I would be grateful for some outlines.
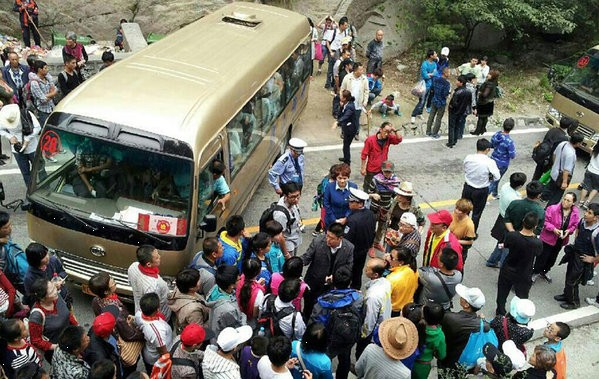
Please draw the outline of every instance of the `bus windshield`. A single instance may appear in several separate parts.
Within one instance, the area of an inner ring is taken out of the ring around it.
[[[174,236],[186,236],[193,176],[193,162],[188,159],[144,150],[58,129],[46,127],[42,137],[41,147],[42,151],[35,156],[39,160],[30,198],[54,209],[58,208],[89,220],[137,229],[144,232]]]
[[[579,59],[573,70],[569,73],[563,81],[562,84],[568,87],[584,98],[599,103],[599,50],[592,49]]]

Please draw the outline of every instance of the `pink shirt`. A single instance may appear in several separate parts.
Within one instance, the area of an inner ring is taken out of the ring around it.
[[[285,279],[281,273],[273,273],[270,284],[271,292],[276,296],[278,296],[278,289],[281,283]],[[301,281],[300,292],[297,298],[292,301],[292,303],[298,311],[301,311],[301,300],[303,297],[304,293],[308,286],[302,279]]]

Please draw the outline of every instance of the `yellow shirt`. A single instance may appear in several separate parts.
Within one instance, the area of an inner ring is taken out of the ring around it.
[[[460,241],[466,237],[475,238],[476,236],[474,224],[471,218],[468,216],[459,221],[454,212],[453,219],[449,229]]]
[[[413,301],[413,297],[418,285],[418,273],[413,271],[408,265],[397,267],[390,269],[391,273],[387,275],[386,279],[391,283],[391,296],[392,310],[396,312],[400,311],[407,304]]]
[[[449,234],[449,229],[447,229],[439,236],[431,235],[430,247],[429,245],[427,250],[426,248],[423,255],[423,266],[430,266],[431,264],[430,260],[431,260],[434,251],[436,250],[437,246],[441,240],[445,237],[448,232]]]

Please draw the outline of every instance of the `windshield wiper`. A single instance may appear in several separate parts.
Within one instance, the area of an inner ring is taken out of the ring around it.
[[[62,209],[63,205],[55,202],[46,198],[43,198],[43,201],[47,202],[52,205],[50,208],[63,214],[63,215],[67,215],[69,216],[94,232],[98,230],[99,229],[94,226],[89,224],[79,217],[74,215],[75,214],[69,213],[66,209]],[[74,210],[76,208],[71,208],[66,206],[64,207],[70,210]]]
[[[128,229],[136,232],[155,241],[165,244],[170,246],[172,244],[172,240],[164,240],[147,232],[142,231],[129,225],[125,222],[124,221],[112,218],[106,217],[102,215],[94,213],[94,216],[98,217],[104,220],[116,222],[118,224]]]

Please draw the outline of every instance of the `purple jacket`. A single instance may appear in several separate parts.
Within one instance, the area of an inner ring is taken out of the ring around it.
[[[545,214],[544,226],[540,235],[540,239],[544,242],[552,246],[554,246],[557,242],[558,238],[556,234],[554,234],[554,230],[561,228],[562,223],[561,202],[547,207]],[[562,246],[567,246],[570,235],[573,235],[577,227],[580,217],[579,211],[577,207],[573,206],[571,211],[570,218],[567,229],[569,233],[567,237],[563,241]]]

